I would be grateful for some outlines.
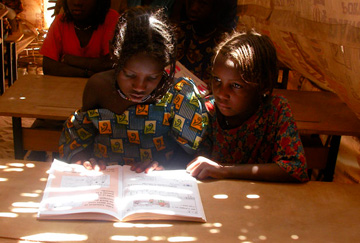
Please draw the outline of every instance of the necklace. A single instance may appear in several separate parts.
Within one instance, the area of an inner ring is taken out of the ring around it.
[[[77,30],[81,31],[85,31],[93,27],[91,26],[93,25],[90,25],[86,27],[81,28],[77,26],[74,24],[74,28]]]

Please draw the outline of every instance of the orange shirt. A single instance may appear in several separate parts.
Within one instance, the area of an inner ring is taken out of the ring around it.
[[[76,34],[73,22],[62,22],[61,19],[63,15],[59,14],[55,19],[50,27],[47,35],[40,52],[43,55],[54,60],[59,61],[66,54],[84,57],[88,57],[97,58],[109,54],[109,41],[112,39],[119,15],[115,10],[109,9],[103,24],[99,25],[97,29],[93,33],[91,38],[87,46],[82,48]]]

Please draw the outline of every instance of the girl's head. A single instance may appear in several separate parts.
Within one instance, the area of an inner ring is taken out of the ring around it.
[[[270,39],[266,36],[261,35],[253,31],[245,33],[234,33],[221,43],[217,47],[213,61],[213,67],[212,89],[218,108],[223,115],[228,116],[232,116],[242,114],[246,114],[250,115],[255,112],[261,102],[265,100],[264,98],[271,94],[278,75],[277,60],[276,51]]]
[[[128,10],[121,16],[116,27],[114,36],[111,42],[111,51],[112,58],[115,64],[117,84],[124,95],[136,102],[140,102],[140,99],[134,99],[134,94],[144,94],[145,97],[158,98],[162,97],[171,85],[175,73],[176,51],[176,42],[174,30],[170,24],[165,13],[162,9],[153,9],[141,7],[136,7]],[[170,73],[168,74],[164,71],[166,66],[170,66]]]
[[[63,20],[67,22],[76,22],[79,24],[84,24],[91,25],[95,30],[100,24],[104,23],[106,15],[109,9],[111,4],[111,0],[64,0],[63,3],[64,15]]]

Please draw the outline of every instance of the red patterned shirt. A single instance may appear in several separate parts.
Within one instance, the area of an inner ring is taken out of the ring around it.
[[[200,146],[200,153],[221,164],[249,164],[276,163],[285,171],[298,180],[304,182],[309,180],[308,176],[305,156],[303,147],[292,112],[287,100],[283,97],[273,95],[270,101],[260,106],[256,113],[240,126],[236,128],[226,130],[221,128],[216,115],[213,96],[209,98],[206,103],[209,114],[209,126],[207,135],[205,140]]]

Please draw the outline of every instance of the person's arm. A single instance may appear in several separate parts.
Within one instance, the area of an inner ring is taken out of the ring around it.
[[[272,163],[252,164],[237,164],[234,160],[234,165],[228,166],[223,166],[214,161],[211,160],[204,157],[198,157],[189,164],[187,170],[193,175],[202,179],[209,177],[220,179],[230,178],[271,181],[294,182],[305,182],[309,180],[306,167],[306,162],[304,154],[304,150],[299,136],[295,121],[292,115],[289,105],[285,99],[280,98],[277,107],[275,107],[277,112],[276,116],[278,120],[273,122],[277,124],[276,127],[271,128],[277,131],[275,138],[270,144],[274,144],[272,151]]]
[[[104,108],[108,109],[117,114],[121,114],[125,111],[131,106],[136,104],[136,103],[123,99],[118,93],[115,87],[115,70],[111,70],[103,72],[97,73],[91,77],[89,79],[86,85],[83,93],[82,106],[81,110],[84,111],[93,109]]]
[[[199,94],[200,94],[194,81],[186,77],[179,77],[176,81],[174,85],[168,92],[171,93],[170,97],[173,97],[169,103],[168,106],[170,110],[168,112],[174,113],[173,118],[169,119],[170,126],[172,136],[185,151],[190,154],[194,154],[197,149],[198,149],[200,142],[204,136],[208,125],[208,118],[204,101]],[[183,106],[188,106],[188,112],[185,117],[181,112]],[[188,132],[185,134],[184,130]]]
[[[200,156],[195,159],[188,165],[187,170],[191,175],[201,180],[209,178],[222,179],[238,179],[253,180],[262,181],[285,182],[299,182],[298,180],[291,176],[282,169],[276,164],[272,163],[268,164],[245,164],[237,165],[223,166],[211,160],[201,156]]]
[[[73,163],[80,160],[84,161],[87,160],[93,156],[93,146],[95,137],[100,133],[93,123],[87,121],[92,121],[88,113],[77,110],[70,116],[68,118],[63,125],[63,129],[59,141],[59,153],[60,159],[69,163]]]
[[[48,57],[44,56],[43,59],[43,71],[45,75],[61,76],[70,77],[90,77],[93,73],[93,72],[83,69],[77,67],[71,66],[65,63],[56,61]]]
[[[97,58],[93,58],[85,57],[70,55],[64,55],[62,59],[62,62],[73,67],[76,67],[85,70],[92,73],[96,73],[112,69],[113,65],[113,64],[110,58],[110,57],[109,53],[108,55]]]
[[[272,141],[273,147],[272,158],[272,162],[277,164],[282,170],[286,172],[291,176],[301,182],[306,182],[309,180],[306,161],[304,149],[302,144],[295,120],[292,114],[290,106],[287,100],[283,97],[279,97],[279,102],[277,102],[276,112],[276,116],[278,120],[276,122],[277,126],[273,128],[277,131],[276,136],[274,141]]]

